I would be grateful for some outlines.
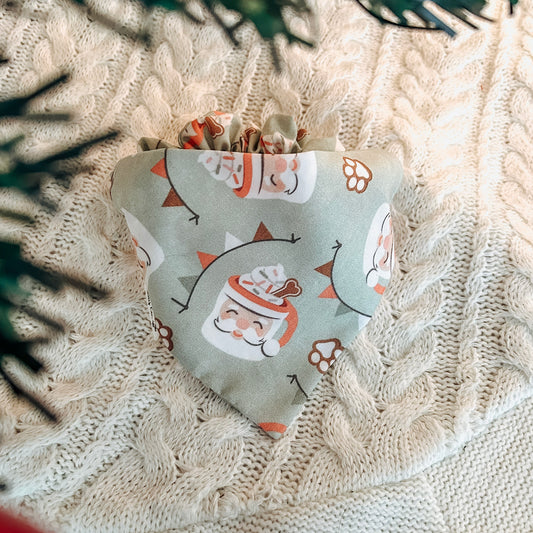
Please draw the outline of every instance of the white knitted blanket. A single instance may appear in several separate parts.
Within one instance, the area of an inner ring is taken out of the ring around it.
[[[70,329],[37,352],[50,372],[28,385],[60,414],[60,423],[52,426],[0,384],[1,427],[0,475],[10,481],[11,491],[0,500],[60,532],[258,531],[527,531],[533,521],[531,489],[533,425],[530,421],[533,380],[533,1],[521,0],[512,19],[503,0],[493,1],[486,13],[497,21],[475,32],[463,26],[454,41],[443,35],[382,27],[351,1],[318,0],[320,47],[314,50],[282,46],[281,54],[288,67],[278,75],[269,62],[269,51],[249,28],[240,29],[242,48],[234,49],[216,26],[196,27],[176,14],[157,11],[149,17],[154,43],[150,51],[91,22],[84,13],[62,0],[27,0],[19,13],[0,10],[0,47],[11,60],[0,78],[0,96],[28,91],[66,67],[73,79],[34,105],[36,110],[71,107],[79,116],[77,124],[28,124],[24,150],[33,157],[117,127],[124,136],[89,151],[84,160],[94,168],[74,178],[69,189],[50,182],[44,196],[60,203],[55,215],[41,213],[35,231],[25,233],[27,257],[115,291],[107,301],[69,288],[56,296],[34,284],[32,302],[39,311],[67,321]],[[189,120],[214,109],[227,110],[259,125],[274,112],[289,114],[314,135],[336,135],[348,150],[378,146],[396,154],[405,166],[405,179],[394,201],[397,263],[392,281],[373,319],[321,381],[298,419],[278,442],[272,439],[185,371],[152,332],[142,279],[124,219],[108,196],[111,172],[118,159],[135,152],[139,136],[160,137],[174,143],[181,127]],[[138,28],[146,16],[130,1],[91,1],[94,8]],[[31,338],[46,330],[21,313],[14,317],[20,333]],[[16,131],[10,122],[2,127],[2,136]],[[2,233],[20,233],[16,226],[3,226]],[[502,414],[521,403],[518,414]]]

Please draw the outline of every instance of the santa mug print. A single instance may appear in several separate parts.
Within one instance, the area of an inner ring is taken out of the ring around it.
[[[264,357],[276,356],[280,350],[290,339],[298,324],[298,313],[288,299],[289,296],[299,296],[302,291],[296,279],[287,279],[284,275],[284,269],[282,264],[269,267],[257,267],[249,274],[230,277],[219,294],[214,309],[202,326],[202,335],[209,343],[230,355],[252,361],[262,361]],[[285,320],[288,326],[279,341],[274,338],[275,333],[279,330]]]
[[[217,180],[222,181],[238,196],[242,198],[273,199],[279,199],[295,203],[305,203],[311,196],[314,190],[317,172],[314,152],[308,152],[284,155],[280,154],[275,157],[255,157],[250,153],[207,151],[201,153],[199,160],[209,172],[211,176]]]
[[[189,150],[168,148],[144,152],[122,160],[115,169],[112,190],[113,201],[123,210],[141,261],[149,257],[153,267],[146,265],[147,285],[157,326],[180,363],[274,438],[279,438],[299,412],[318,381],[371,316],[391,276],[394,255],[390,203],[403,173],[395,158],[380,150],[344,152],[311,151],[288,154],[242,153],[217,150]]]

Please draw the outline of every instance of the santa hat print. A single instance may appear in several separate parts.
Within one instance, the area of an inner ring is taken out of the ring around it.
[[[239,187],[232,190],[238,197],[243,198],[248,197],[253,186],[254,190],[259,190],[261,182],[261,177],[262,173],[259,158],[253,157],[251,153],[242,153],[242,185]]]

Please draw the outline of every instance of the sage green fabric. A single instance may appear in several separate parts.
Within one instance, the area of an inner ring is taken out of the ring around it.
[[[212,115],[223,130],[215,138],[201,119],[191,122],[180,135],[180,146],[193,149],[166,148],[145,151],[120,161],[113,174],[112,199],[125,215],[145,276],[154,314],[154,325],[180,362],[202,381],[275,438],[279,438],[300,411],[317,382],[370,318],[390,278],[394,255],[389,204],[401,179],[402,169],[394,157],[380,150],[342,152],[302,151],[302,146],[320,145],[320,141],[299,137],[291,118],[281,117],[271,121],[266,129],[239,136],[240,122],[230,116]],[[203,149],[220,146],[243,152]],[[154,142],[144,139],[142,148],[149,149]],[[334,146],[334,141],[325,140],[324,148]]]

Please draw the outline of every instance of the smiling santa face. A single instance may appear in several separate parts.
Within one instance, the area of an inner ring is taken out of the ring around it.
[[[301,169],[300,159],[295,155],[291,157],[283,157],[275,156],[263,158],[263,171],[262,176],[261,191],[291,195],[295,192],[298,186],[298,174]]]
[[[297,311],[287,299],[287,297],[301,294],[301,289],[295,279],[286,279],[282,265],[256,267],[251,273],[230,277],[218,295],[214,308],[202,326],[202,336],[213,346],[232,356],[252,361],[258,361],[277,355],[282,347],[289,341],[296,328],[298,322]],[[279,340],[274,337],[285,321],[288,326]]]
[[[246,342],[253,345],[259,345],[271,328],[273,323],[273,319],[256,313],[244,307],[229,297],[222,305],[220,309],[219,316],[215,321],[215,326],[222,332],[230,333],[233,338],[237,340],[243,339]]]
[[[308,201],[312,195],[316,184],[317,176],[317,166],[315,154],[311,152],[304,152],[293,154],[257,154],[233,152],[207,151],[200,153],[198,160],[216,181],[224,181],[226,185],[232,189],[235,195],[241,198],[250,198],[268,200],[278,199],[302,204]]]

